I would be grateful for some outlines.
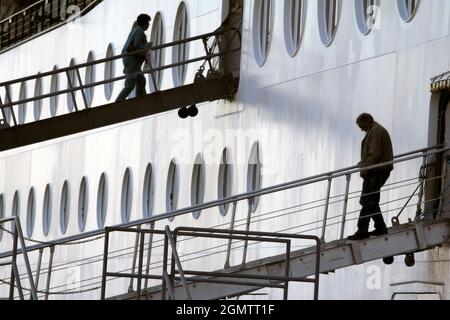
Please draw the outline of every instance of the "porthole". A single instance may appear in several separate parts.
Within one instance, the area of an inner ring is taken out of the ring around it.
[[[115,75],[115,61],[117,60],[110,60],[105,63],[104,78],[105,82],[107,80],[113,79]],[[113,91],[114,83],[115,82],[111,82],[109,83],[105,83],[104,86],[105,97],[108,101],[111,99]],[[113,57],[114,55],[114,48],[112,44],[110,43],[107,48],[106,57],[107,59]]]
[[[40,99],[38,100],[34,100],[33,107],[34,105],[34,117],[35,121],[39,120],[41,115],[42,107],[42,100]],[[37,77],[35,81],[34,98],[35,98],[42,95],[42,80],[39,76],[40,73],[38,73],[38,79]]]
[[[19,124],[24,124],[26,119],[27,105],[27,103],[21,103],[20,105],[19,103],[18,114],[18,118]],[[22,101],[26,99],[27,97],[26,82],[22,82],[20,86],[19,95],[19,101]]]
[[[73,70],[68,71],[67,78],[67,90],[71,90],[71,88],[74,88],[78,86],[78,79],[77,74],[75,69],[71,69]],[[72,92],[68,92],[67,95],[67,104],[69,114],[72,110],[73,112],[76,101],[77,90]],[[73,67],[76,65],[76,61],[73,57],[70,62],[69,67]]]
[[[121,213],[122,223],[126,223],[130,221],[131,210],[132,206],[132,176],[131,171],[128,167],[125,172],[122,185],[121,204]]]
[[[34,188],[31,188],[30,192],[29,192],[27,208],[27,236],[30,237],[32,236],[34,230],[35,218],[36,207],[35,202],[35,193]]]
[[[419,0],[397,0],[397,4],[400,15],[402,19],[406,22],[410,22],[413,18],[414,17],[416,12],[419,5]]]
[[[101,230],[105,225],[106,221],[107,210],[108,192],[108,188],[106,175],[104,172],[101,176],[98,187],[97,200],[97,220],[98,226]]]
[[[273,10],[274,2],[271,0],[261,0],[259,1],[255,1],[253,19],[253,42],[254,52],[257,64],[261,67],[265,62],[268,55],[270,45],[272,40],[273,18]]]
[[[43,232],[45,236],[48,236],[50,230],[51,222],[51,213],[52,209],[51,200],[51,189],[50,185],[47,185],[45,191],[44,195],[43,210]]]
[[[62,235],[66,234],[69,220],[70,212],[69,203],[70,205],[69,196],[69,185],[67,181],[65,181],[62,188],[60,206],[60,228]]]
[[[5,210],[4,205],[4,198],[3,194],[0,194],[0,220],[4,219]],[[0,229],[0,241],[2,240],[3,236],[3,232],[4,224],[1,224],[0,227],[3,227],[1,228]]]
[[[175,24],[174,29],[173,42],[183,40],[187,38],[189,33],[188,16],[186,6],[184,2],[181,2],[177,11]],[[173,47],[172,56],[172,60],[174,64],[186,61],[188,57],[188,49],[189,47],[187,43],[184,43]],[[184,64],[177,67],[172,68],[173,80],[175,86],[181,86],[184,84],[187,66]]]
[[[88,187],[87,178],[83,176],[80,186],[78,204],[78,223],[80,232],[84,232],[86,225],[88,211],[89,195],[89,191]]]
[[[50,111],[51,117],[52,117],[56,116],[58,108],[59,95],[55,95],[55,96],[50,97]],[[51,79],[50,88],[50,92],[53,94],[59,91],[59,74],[57,73],[52,75]],[[58,66],[54,65],[53,72],[55,72],[58,70]]]
[[[162,16],[159,12],[155,15],[152,27],[150,39],[154,47],[162,45],[164,41],[164,26]],[[152,64],[153,68],[158,68],[163,65],[164,53],[162,48],[157,50],[152,50],[150,54]],[[162,71],[155,72],[155,77],[156,89],[150,74],[149,75],[150,92],[154,92],[159,90],[161,84],[162,78]]]
[[[320,36],[322,41],[325,46],[330,46],[335,36],[337,29],[339,20],[341,4],[341,0],[318,0],[318,16],[319,30]]]
[[[302,36],[305,17],[305,0],[285,0],[284,16],[285,40],[286,47],[288,52],[291,56],[295,56],[300,46],[301,38]]]
[[[170,213],[176,210],[177,206],[178,194],[178,174],[177,165],[175,161],[176,160],[172,160],[169,167],[168,175],[167,179],[166,196],[166,207],[167,213]],[[170,221],[173,221],[173,218],[171,218]]]
[[[11,117],[11,107],[5,107],[4,109],[3,107],[4,117],[5,122],[10,125],[12,124]],[[3,87],[5,88],[4,104],[5,105],[9,103],[10,103],[10,96],[11,98],[9,87],[7,86]]]
[[[194,164],[191,182],[191,205],[196,206],[202,204],[204,199],[205,187],[205,181],[204,173],[203,158],[200,153],[196,158]],[[196,211],[192,213],[194,219],[198,219],[200,217],[201,211]]]
[[[379,11],[379,0],[355,0],[356,19],[357,23],[359,29],[362,34],[367,35],[373,28],[378,17]]]
[[[85,80],[85,85],[88,85],[94,83],[95,79],[95,65],[91,65],[86,67]],[[95,87],[89,87],[84,90],[85,93],[87,106],[91,106],[93,100],[94,92]],[[94,61],[94,55],[93,51],[90,51],[88,55],[87,62],[88,63],[90,63]]]
[[[260,150],[259,143],[256,142],[252,147],[250,154],[248,165],[247,174],[247,192],[253,192],[261,189],[261,167],[262,169],[260,158]],[[252,212],[255,212],[257,208],[259,200],[259,197],[249,199],[249,204],[251,207]]]
[[[230,197],[232,193],[232,166],[229,162],[229,152],[226,148],[222,154],[222,156],[219,168],[218,185],[218,200]],[[226,215],[229,208],[229,204],[219,205],[219,210],[221,215],[224,216]]]
[[[151,164],[148,164],[145,174],[144,178],[143,195],[143,218],[147,218],[151,217],[152,213],[153,205],[153,198],[154,194],[153,183],[153,169]]]
[[[12,216],[15,217],[20,217],[20,208],[19,197],[19,193],[17,190],[14,194],[12,208]]]

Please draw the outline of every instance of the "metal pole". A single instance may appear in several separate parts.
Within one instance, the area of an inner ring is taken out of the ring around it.
[[[168,241],[167,234],[164,235],[164,239],[163,266],[163,270],[162,289],[162,300],[166,300],[166,290],[167,286],[170,286],[170,280],[169,282],[166,276],[167,274],[167,268],[168,260],[167,262],[168,256]]]
[[[341,231],[340,240],[343,240],[344,236],[346,219],[348,203],[349,193],[351,179],[351,175],[347,175],[346,178],[346,188],[344,201],[343,208],[343,215],[341,225]]]
[[[252,204],[254,200],[254,198],[250,199],[249,200],[248,213],[247,218],[246,227],[246,231],[247,233],[250,229],[251,215],[252,208]],[[243,266],[246,262],[248,246],[248,240],[245,240],[244,245],[243,255],[242,264]]]
[[[105,228],[105,240],[104,245],[103,264],[102,278],[101,293],[101,300],[105,300],[106,290],[107,267],[108,261],[109,241],[109,230]]]
[[[206,38],[203,38],[202,40],[207,57],[208,55],[209,57],[210,53],[208,49],[207,42]],[[211,71],[212,69],[213,71],[213,67],[211,62],[211,58],[207,58],[208,63]]]
[[[325,240],[325,236],[327,221],[328,213],[330,198],[332,182],[332,178],[329,178],[328,180],[328,184],[326,202],[324,212],[324,217],[323,222],[321,239],[323,243]]]
[[[66,74],[68,81],[69,88],[75,110],[78,111],[78,109],[75,95],[73,90],[73,86],[74,86],[72,83],[71,77],[68,70],[67,69]],[[73,69],[72,72],[74,72]]]
[[[416,219],[415,217],[416,222],[420,220],[420,216],[422,215],[422,203],[424,192],[424,186],[426,175],[427,158],[425,155],[423,158],[423,163],[420,172],[420,178],[419,176],[420,182],[420,188],[419,192],[418,199],[416,214]]]
[[[14,220],[12,224],[13,226],[13,248],[12,265],[10,283],[10,289],[9,298],[10,300],[14,300],[14,291],[15,279],[15,275],[14,266],[17,260],[17,253],[18,239],[17,230],[15,224],[16,224],[16,220]]]
[[[157,84],[155,76],[155,71],[154,71],[151,59],[151,57],[149,54],[148,59],[148,65],[150,70],[149,70],[153,85],[154,91],[155,92],[159,91],[158,90]]]
[[[52,273],[53,261],[54,256],[55,246],[51,246],[50,249],[49,265],[48,269],[47,282],[46,287],[45,300],[48,300],[50,287],[51,277]]]
[[[33,298],[33,300],[38,300],[37,296],[35,284],[32,275],[32,273],[28,257],[27,249],[25,243],[19,219],[16,215],[15,219],[16,221],[16,227],[18,232],[19,240],[21,244],[22,252],[28,277],[31,291],[31,294]]]
[[[139,258],[138,270],[137,287],[137,300],[140,300],[141,296],[142,273],[143,265],[144,248],[145,242],[145,234],[143,231],[140,235],[140,239]]]
[[[133,258],[132,263],[131,274],[134,275],[136,266],[138,250],[139,242],[139,233],[136,234],[135,242]],[[130,285],[129,283],[128,293],[133,293],[134,277],[130,278]],[[140,225],[135,228],[138,230],[142,229]]]
[[[14,126],[16,126],[18,125],[14,110],[13,106],[10,106],[12,118],[14,123]],[[8,87],[9,86],[5,86],[6,97],[8,102],[10,103],[12,102],[10,93]],[[6,104],[6,101],[5,102]]]
[[[443,215],[443,206],[446,196],[448,192],[447,191],[448,184],[447,181],[448,181],[447,176],[448,172],[448,168],[450,164],[450,157],[448,157],[445,162],[444,171],[444,173],[441,182],[441,190],[443,191],[441,195],[441,198],[439,204],[438,215],[441,216]]]
[[[146,268],[146,276],[148,276],[149,275],[151,258],[152,251],[153,239],[154,234],[150,232],[150,236],[149,240],[147,257]],[[152,222],[150,224],[150,229],[153,231],[156,223]],[[146,278],[144,284],[144,288],[147,288],[148,286],[148,278]]]
[[[42,257],[44,250],[44,248],[40,248],[42,249],[39,249],[39,255],[37,268],[35,284],[36,290],[38,290],[39,285],[40,275],[41,271]],[[32,299],[32,295],[30,293],[30,300]]]
[[[224,267],[226,269],[230,267],[230,259],[232,244],[232,239],[231,237],[228,241],[227,255]],[[233,202],[232,217],[231,215],[230,230],[232,231],[234,230],[235,218],[236,212],[237,202]]]
[[[290,275],[290,258],[291,244],[291,240],[289,240],[289,241],[286,245],[286,268],[285,275],[286,279],[288,279]],[[288,300],[289,286],[289,280],[287,280],[285,281],[284,292],[284,300]]]
[[[89,108],[85,94],[84,87],[82,82],[80,73],[78,68],[75,68],[75,70],[79,83],[79,85],[82,95],[85,107],[85,109],[87,109]]]
[[[316,241],[316,253],[315,272],[315,279],[314,296],[314,300],[318,300],[319,298],[319,289],[320,273],[320,269],[321,249],[321,244],[317,239]]]
[[[19,295],[20,300],[24,300],[24,298],[23,291],[20,279],[20,276],[16,262],[15,261],[12,265],[13,270],[15,275],[15,277],[17,280],[17,287]]]

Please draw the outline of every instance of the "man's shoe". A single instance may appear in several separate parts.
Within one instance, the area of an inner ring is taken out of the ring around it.
[[[355,241],[367,239],[371,236],[370,235],[368,231],[363,231],[359,230],[353,235],[348,237],[347,239],[351,241]]]
[[[388,232],[387,228],[384,228],[380,229],[376,229],[368,234],[370,234],[370,236],[382,236],[388,234]]]

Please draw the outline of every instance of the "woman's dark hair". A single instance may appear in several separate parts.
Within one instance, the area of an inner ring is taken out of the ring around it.
[[[139,26],[143,26],[147,24],[148,23],[150,23],[151,19],[151,17],[149,15],[145,14],[140,14],[137,19],[137,23]]]
[[[370,124],[370,125],[374,123],[374,119],[371,114],[366,113],[362,113],[357,119],[357,124],[365,123]]]

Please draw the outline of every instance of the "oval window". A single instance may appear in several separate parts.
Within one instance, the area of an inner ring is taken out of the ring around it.
[[[101,176],[99,183],[98,189],[97,202],[97,220],[98,226],[101,230],[105,225],[106,221],[107,210],[108,192],[108,191],[106,175],[104,172]]]
[[[35,121],[39,120],[41,116],[42,106],[42,100],[40,99],[38,100],[34,100],[34,117]],[[34,98],[38,97],[42,95],[42,80],[39,76],[37,79],[36,77],[35,83]]]
[[[176,19],[174,27],[174,31],[173,42],[178,41],[186,39],[188,36],[188,27],[189,29],[187,11],[185,3],[181,1],[176,15]],[[189,47],[187,43],[183,43],[173,47],[172,56],[172,60],[174,64],[180,63],[186,61],[188,57],[188,51]],[[182,65],[175,67],[172,69],[174,85],[176,86],[181,86],[184,84],[187,66],[183,63]]]
[[[150,163],[147,167],[144,178],[143,197],[143,216],[144,218],[148,218],[152,216],[153,202],[154,191],[153,186],[153,171],[152,166]]]
[[[11,107],[6,107],[4,108],[3,109],[4,121],[6,121],[6,123],[10,125],[12,124],[11,117]],[[10,96],[11,98],[9,86],[5,86],[4,88],[5,88],[4,104],[6,104],[10,103]]]
[[[204,185],[205,183],[203,160],[202,154],[198,154],[196,158],[194,164],[191,183],[191,205],[196,206],[202,204],[204,199],[205,187]],[[194,211],[193,214],[194,219],[198,219],[200,217],[201,211]]]
[[[121,213],[122,223],[126,223],[130,221],[131,210],[132,206],[132,176],[130,168],[127,168],[125,172],[122,185],[121,206]]]
[[[70,215],[69,206],[70,202],[69,201],[69,185],[67,181],[65,181],[62,190],[61,194],[60,209],[60,228],[63,235],[66,234],[69,220],[69,213]]]
[[[109,80],[114,78],[115,74],[115,61],[117,60],[110,60],[105,63],[104,78],[104,80]],[[108,101],[111,99],[113,91],[114,86],[114,82],[109,82],[111,83],[105,83],[104,86],[105,97]],[[112,44],[111,42],[107,47],[106,58],[110,58],[114,56],[114,48]]]
[[[78,204],[78,223],[80,232],[84,232],[86,225],[88,210],[88,203],[89,197],[87,180],[85,176],[81,182],[80,186]]]
[[[4,219],[5,208],[4,207],[4,198],[3,194],[0,194],[0,220],[3,219]],[[3,231],[4,225],[0,225],[3,228],[0,228],[0,241],[2,240],[3,236]]]
[[[320,36],[322,41],[325,46],[330,46],[334,38],[336,33],[340,14],[341,0],[319,0],[318,5],[318,16],[319,28]]]
[[[19,120],[19,124],[24,124],[26,120],[27,104],[28,103],[23,103],[19,104],[19,110],[18,114]],[[19,101],[23,101],[23,100],[27,99],[27,97],[26,82],[22,82],[20,86],[19,95]]]
[[[28,199],[27,210],[27,236],[30,237],[32,236],[34,230],[36,206],[35,205],[35,193],[34,188],[31,188]]]
[[[286,0],[285,3],[284,13],[285,17],[284,21],[285,25],[285,41],[288,52],[291,56],[295,56],[300,46],[301,39],[303,31],[304,20],[305,14],[305,0]]]
[[[218,187],[218,200],[230,197],[232,193],[232,166],[229,162],[229,153],[226,148],[223,152],[219,168]],[[225,216],[229,208],[229,204],[219,206],[220,215]]]
[[[73,111],[75,106],[76,100],[77,91],[73,91],[72,90],[72,88],[74,88],[78,86],[78,79],[75,68],[71,70],[69,72],[68,70],[67,89],[72,91],[67,93],[67,103],[68,111],[69,113]],[[71,67],[75,66],[76,62],[74,58],[72,58],[70,62],[69,67]]]
[[[170,213],[176,210],[177,206],[178,194],[178,174],[177,165],[175,161],[176,160],[172,160],[169,167],[168,175],[167,179],[166,196],[166,207],[167,213]],[[171,218],[170,220],[171,222],[175,219]]]
[[[247,192],[253,192],[261,189],[261,169],[260,152],[259,143],[255,143],[252,148],[250,154],[248,165],[247,174]],[[249,205],[251,206],[252,212],[255,212],[257,208],[259,200],[259,197],[254,198],[249,198]]]
[[[367,35],[373,28],[378,17],[379,11],[379,0],[355,0],[356,19],[357,23],[359,29],[362,34]]]
[[[154,47],[162,45],[164,41],[164,28],[162,16],[159,12],[155,15],[152,27],[150,40]],[[152,50],[150,55],[153,68],[158,68],[163,65],[164,53],[162,48],[157,50]],[[160,89],[162,78],[162,71],[158,71],[154,73],[155,81],[154,85],[153,80],[150,73],[149,76],[150,92],[154,92]]]
[[[56,116],[58,109],[58,105],[59,97],[60,96],[57,95],[50,97],[50,111],[51,117],[52,117]],[[59,90],[59,74],[57,73],[53,74],[51,78],[50,91],[52,94],[58,92]],[[55,65],[52,72],[56,72],[58,70],[58,66]]]
[[[413,18],[417,10],[417,8],[419,4],[419,0],[397,0],[398,9],[401,17],[405,22],[410,22]]]
[[[95,79],[95,65],[91,65],[86,67],[85,80],[85,85],[88,85],[94,83]],[[85,93],[87,106],[91,106],[93,100],[95,87],[89,87],[84,90]],[[88,55],[87,62],[88,63],[90,63],[94,61],[94,55],[93,51],[90,51]]]
[[[253,19],[253,42],[254,50],[256,61],[259,66],[262,66],[265,62],[267,58],[272,38],[273,20],[273,6],[274,4],[272,0],[261,0],[259,1],[255,1]]]
[[[44,196],[43,211],[43,232],[45,236],[48,236],[50,230],[51,222],[51,189],[50,185],[47,185]]]

